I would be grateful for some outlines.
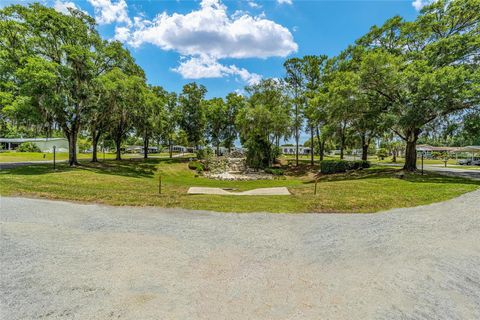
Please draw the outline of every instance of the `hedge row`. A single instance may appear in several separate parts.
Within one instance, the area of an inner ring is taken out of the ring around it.
[[[357,161],[335,160],[323,160],[320,165],[320,169],[321,173],[327,174],[340,173],[345,172],[351,170],[356,170],[370,167],[370,162],[361,160]]]
[[[265,173],[271,174],[273,175],[280,176],[284,175],[284,170],[279,168],[267,168],[263,171],[265,171]]]

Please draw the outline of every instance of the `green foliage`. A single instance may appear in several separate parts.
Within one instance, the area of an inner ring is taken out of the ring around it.
[[[80,138],[78,141],[78,148],[81,153],[85,152],[91,148],[92,146],[91,142],[90,141],[86,139]]]
[[[236,125],[236,121],[239,111],[246,107],[246,102],[245,98],[241,95],[236,93],[229,93],[226,98],[226,125],[223,131],[222,136],[223,140],[223,144],[225,148],[230,149],[234,146],[234,143],[237,138],[238,134],[238,130]]]
[[[212,149],[209,147],[204,147],[206,148],[201,148],[196,152],[197,158],[197,159],[202,160],[206,160],[212,157],[214,153]]]
[[[246,154],[247,158],[247,165],[256,169],[264,168],[270,166],[279,154],[279,150],[275,147],[279,145],[281,138],[287,138],[290,134],[291,123],[290,112],[290,107],[288,99],[285,95],[285,87],[282,82],[272,79],[267,79],[259,82],[258,84],[247,87],[246,90],[250,94],[247,105],[239,111],[236,120],[236,124],[239,130],[241,144],[248,149]]]
[[[203,164],[201,162],[197,161],[190,161],[188,164],[188,168],[191,170],[196,170],[201,167],[203,171]]]
[[[467,114],[463,120],[463,127],[461,133],[461,135],[466,143],[466,144],[471,145],[480,145],[480,111],[477,110]]]
[[[340,173],[352,170],[364,169],[370,167],[370,161],[364,161],[360,160],[356,161],[336,160],[323,160],[320,164],[320,172],[324,174]]]
[[[185,132],[188,138],[189,143],[196,147],[200,146],[203,138],[205,126],[205,111],[202,105],[207,90],[203,85],[199,85],[194,82],[185,85],[182,90],[182,92],[179,97],[179,112],[181,116],[180,122],[180,126]]]
[[[377,157],[381,159],[381,160],[385,160],[383,159],[389,156],[387,149],[383,148],[379,148],[381,149],[378,149],[377,153]]]
[[[32,142],[24,142],[20,144],[17,149],[18,152],[41,152],[41,151],[37,145],[36,145]]]
[[[202,106],[205,110],[206,120],[206,133],[210,138],[210,142],[217,148],[219,148],[223,136],[228,124],[227,122],[229,119],[227,116],[227,106],[222,98],[214,98],[209,100],[205,100]]]
[[[267,173],[278,176],[283,176],[284,174],[284,170],[280,168],[273,168],[269,167],[271,168],[267,168],[263,171],[265,171],[265,173]]]

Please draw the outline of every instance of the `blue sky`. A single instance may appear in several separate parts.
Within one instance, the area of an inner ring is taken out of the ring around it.
[[[147,0],[143,1],[119,0],[46,0],[41,2],[62,11],[67,7],[75,6],[96,17],[101,35],[108,39],[119,39],[130,49],[138,64],[145,70],[149,83],[162,86],[167,90],[179,92],[184,84],[195,80],[208,88],[208,97],[223,96],[261,78],[283,76],[283,61],[288,57],[318,54],[336,55],[349,44],[369,30],[373,24],[379,25],[392,16],[399,15],[409,20],[414,19],[425,0],[341,1],[272,0],[268,1],[250,0],[232,0],[228,1],[214,0]],[[6,0],[3,5],[11,3]]]

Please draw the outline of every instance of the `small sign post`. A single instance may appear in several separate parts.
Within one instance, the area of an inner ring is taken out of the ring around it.
[[[421,158],[421,168],[422,166],[421,173],[423,176],[424,172],[424,151],[422,151]]]
[[[162,180],[161,173],[159,173],[159,188],[158,190],[160,195],[162,192]]]
[[[317,194],[317,188],[318,178],[315,179],[314,196],[315,195]]]
[[[54,144],[53,149],[53,169],[56,170],[56,147]]]

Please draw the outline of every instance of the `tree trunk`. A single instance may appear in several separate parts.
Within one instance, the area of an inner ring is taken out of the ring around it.
[[[324,155],[324,147],[325,143],[324,139],[321,139],[320,137],[320,133],[318,125],[316,128],[316,135],[319,148],[319,160],[322,161],[323,161]]]
[[[320,143],[320,151],[319,149],[320,155],[320,161],[323,161],[324,159],[325,143],[327,142],[324,140],[323,139]]]
[[[296,146],[296,166],[300,165],[299,164],[299,141],[298,128],[297,130],[296,128],[297,132],[295,136]]]
[[[311,139],[310,140],[310,150],[311,162],[310,160],[312,167],[314,164],[314,134],[313,130],[314,130],[313,126],[310,126]]]
[[[368,159],[368,150],[369,146],[368,144],[364,144],[363,146],[362,144],[362,158],[360,158],[364,161],[367,161]]]
[[[364,133],[361,138],[362,146],[362,155],[361,159],[364,161],[367,161],[368,159],[368,151],[370,139],[367,139]]]
[[[115,138],[116,152],[116,160],[121,160],[121,137],[117,137]]]
[[[169,139],[169,158],[172,158],[173,156],[173,146],[172,141],[173,140]]]
[[[220,143],[221,142],[217,141],[216,148],[216,152],[217,156],[220,156]]]
[[[77,135],[78,133],[76,128],[72,127],[68,136],[69,148],[69,166],[73,166],[78,165],[76,150],[77,139]]]
[[[343,132],[342,131],[341,137],[340,154],[340,159],[344,159],[344,152],[345,140],[345,136]]]
[[[397,157],[397,151],[395,148],[392,153],[392,162],[395,163],[397,162],[396,155]]]
[[[417,170],[416,163],[417,160],[416,145],[420,131],[420,129],[414,128],[416,129],[409,130],[406,135],[406,142],[405,163],[403,169],[407,171],[413,172]]]
[[[97,149],[99,139],[101,135],[99,134],[101,133],[94,133],[92,136],[92,158],[91,162],[98,162],[97,153]]]
[[[148,157],[148,151],[149,143],[149,139],[147,134],[144,134],[143,139],[143,153],[144,159],[147,159]]]

